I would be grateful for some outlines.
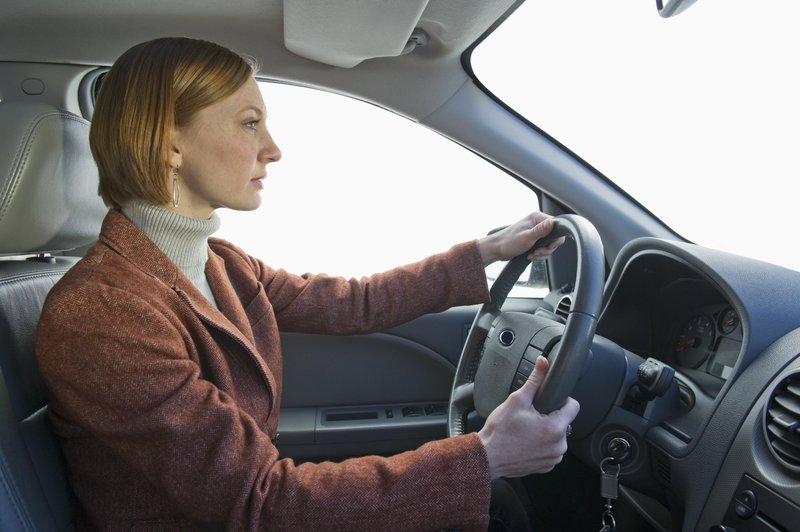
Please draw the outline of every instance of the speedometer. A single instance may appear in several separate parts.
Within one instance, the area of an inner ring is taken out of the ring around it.
[[[711,317],[705,314],[700,314],[693,317],[683,324],[679,331],[673,344],[673,352],[679,365],[690,368],[698,368],[707,358],[712,348],[714,340],[715,324]]]

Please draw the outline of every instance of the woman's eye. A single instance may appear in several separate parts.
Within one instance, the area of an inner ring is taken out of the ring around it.
[[[259,122],[259,120],[251,120],[244,123],[245,127],[255,130],[257,129]]]

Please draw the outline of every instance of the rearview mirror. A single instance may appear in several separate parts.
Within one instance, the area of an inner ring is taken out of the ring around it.
[[[696,2],[696,0],[656,0],[656,4],[658,12],[664,19],[678,14],[684,11]]]

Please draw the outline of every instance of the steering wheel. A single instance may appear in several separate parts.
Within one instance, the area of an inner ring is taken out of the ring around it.
[[[520,387],[531,373],[537,356],[545,355],[551,367],[532,402],[537,411],[546,414],[563,406],[581,375],[588,357],[600,310],[604,281],[604,258],[602,242],[594,226],[585,218],[575,215],[562,215],[554,218],[554,229],[535,244],[531,251],[563,235],[575,241],[577,252],[577,269],[573,303],[565,324],[551,316],[518,312],[503,312],[501,308],[509,292],[528,265],[527,252],[509,261],[490,289],[491,301],[482,305],[475,317],[460,358],[452,388],[448,411],[448,431],[450,436],[465,434],[467,414],[474,410],[485,419],[514,390]]]

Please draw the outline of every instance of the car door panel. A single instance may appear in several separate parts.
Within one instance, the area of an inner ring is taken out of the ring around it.
[[[455,371],[463,344],[478,307],[466,306],[424,316],[389,330],[370,334],[337,337],[321,335],[285,333],[281,336],[284,353],[284,387],[278,445],[283,455],[299,458],[314,458],[393,453],[416,447],[426,441],[446,436],[446,407]]]

